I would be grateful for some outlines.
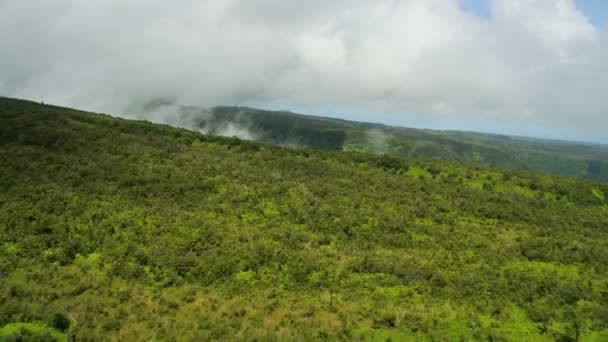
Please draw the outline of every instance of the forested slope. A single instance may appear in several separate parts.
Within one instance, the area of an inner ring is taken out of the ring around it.
[[[62,339],[71,334],[78,340],[205,340],[209,339],[308,340],[472,340],[547,341],[560,340],[605,341],[608,337],[608,184],[579,179],[486,169],[457,163],[421,161],[360,153],[283,148],[235,139],[207,136],[190,131],[0,97],[0,339],[35,338]]]

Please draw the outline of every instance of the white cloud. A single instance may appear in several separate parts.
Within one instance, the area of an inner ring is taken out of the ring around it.
[[[608,129],[608,119],[602,98],[607,94],[608,49],[606,33],[594,27],[576,7],[573,0],[493,0],[491,19],[481,19],[460,9],[457,0],[298,1],[280,0],[181,0],[169,2],[157,0],[109,0],[97,2],[70,0],[39,1],[33,0],[3,0],[0,8],[0,93],[108,112],[124,111],[130,105],[156,98],[173,98],[186,104],[203,105],[260,103],[276,101],[317,112],[327,107],[405,116],[415,114],[438,119],[461,116],[494,122],[496,128],[507,121],[517,131],[517,125],[546,127],[554,137],[566,132],[568,136],[601,140]]]

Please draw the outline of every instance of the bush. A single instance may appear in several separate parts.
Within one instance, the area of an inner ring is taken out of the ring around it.
[[[52,318],[51,321],[51,326],[63,332],[65,332],[69,329],[70,325],[70,320],[65,313],[55,313]]]

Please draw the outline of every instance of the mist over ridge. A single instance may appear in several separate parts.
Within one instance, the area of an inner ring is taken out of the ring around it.
[[[327,1],[221,0],[164,2],[157,0],[107,1],[96,3],[61,0],[43,3],[33,0],[5,0],[0,3],[0,94],[37,100],[91,110],[130,115],[128,108],[160,98],[207,108],[222,105],[243,105],[268,108],[278,106],[299,112],[331,115],[417,127],[470,129],[500,133],[590,141],[607,142],[608,120],[602,95],[607,93],[608,53],[606,26],[595,22],[582,0],[478,0],[487,4],[488,12],[481,16],[460,0],[400,1]]]

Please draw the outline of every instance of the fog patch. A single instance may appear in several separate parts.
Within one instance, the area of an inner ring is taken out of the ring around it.
[[[366,131],[366,137],[367,143],[371,152],[375,154],[382,154],[388,152],[389,148],[388,142],[392,135],[386,132],[379,129],[374,129]]]
[[[232,113],[227,117],[223,117],[219,114],[215,112],[214,108],[204,108],[189,106],[179,105],[170,100],[155,100],[142,105],[131,105],[125,116],[135,119],[147,120],[152,122],[164,124],[200,132],[204,134],[228,137],[235,137],[244,140],[257,140],[260,135],[247,115],[242,111]]]

